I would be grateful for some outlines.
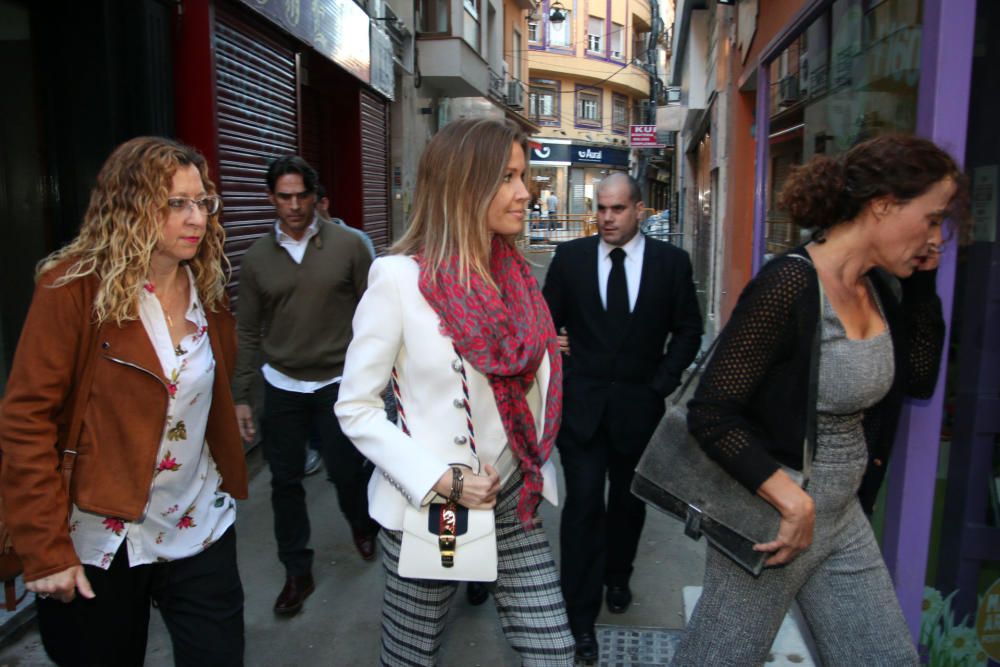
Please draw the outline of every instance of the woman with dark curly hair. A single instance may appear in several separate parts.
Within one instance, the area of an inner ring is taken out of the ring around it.
[[[176,665],[241,665],[243,658],[243,592],[235,558],[235,498],[247,497],[247,473],[229,382],[235,358],[235,324],[226,303],[221,200],[208,176],[206,161],[197,151],[168,139],[140,136],[117,147],[100,170],[78,237],[39,264],[36,290],[13,363],[0,422],[0,446],[3,452],[2,491],[6,522],[23,563],[26,587],[37,595],[40,633],[47,653],[59,665],[141,665],[144,660],[151,603],[159,608],[171,637]]]
[[[838,158],[817,157],[793,173],[778,202],[798,226],[814,229],[811,242],[767,264],[743,292],[689,408],[689,427],[706,452],[740,483],[775,506],[781,517],[778,536],[754,549],[771,554],[759,578],[749,574],[712,547],[708,551],[703,592],[675,658],[674,665],[759,665],[764,662],[783,618],[794,599],[802,607],[824,665],[917,665],[918,658],[858,492],[868,471],[865,502],[869,508],[882,477],[904,395],[927,397],[934,391],[943,344],[944,324],[934,282],[946,226],[966,218],[964,178],[952,158],[928,140],[892,135],[865,141]],[[815,408],[817,416],[811,478],[804,490],[780,466],[801,470],[807,417]],[[816,406],[808,405],[811,354],[818,323],[821,332]]]

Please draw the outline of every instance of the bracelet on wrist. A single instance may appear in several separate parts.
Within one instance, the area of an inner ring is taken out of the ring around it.
[[[464,484],[464,475],[459,467],[454,466],[451,468],[452,472],[452,482],[451,491],[448,498],[448,501],[454,503],[458,503],[462,496]]]

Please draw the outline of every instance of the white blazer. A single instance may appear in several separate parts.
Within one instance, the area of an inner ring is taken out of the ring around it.
[[[439,318],[418,289],[419,266],[411,257],[395,255],[376,259],[370,269],[367,291],[359,303],[353,321],[353,339],[349,347],[335,411],[344,433],[377,468],[368,486],[370,516],[387,528],[400,531],[407,502],[417,507],[433,498],[432,488],[452,464],[465,464],[476,470],[480,464],[494,464],[505,447],[507,439],[488,378],[465,362],[479,464],[470,446],[462,390],[461,364],[450,340],[439,331]],[[387,420],[381,395],[395,366],[409,435]],[[540,438],[544,427],[543,408],[550,375],[549,359],[545,358],[536,373],[535,383],[527,396]],[[543,465],[543,497],[555,505],[558,501],[555,469],[551,460]]]

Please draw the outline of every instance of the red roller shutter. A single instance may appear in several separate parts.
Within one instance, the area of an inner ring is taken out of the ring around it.
[[[362,187],[363,209],[363,228],[372,240],[378,252],[386,248],[390,242],[388,159],[388,106],[380,97],[361,89],[360,107]]]
[[[227,233],[226,253],[233,265],[233,291],[238,284],[240,260],[249,246],[269,229],[275,219],[274,210],[266,195],[265,176],[267,163],[276,156],[297,152],[298,141],[296,62],[295,52],[289,43],[274,32],[259,26],[241,10],[218,3],[215,28],[220,189],[225,202],[224,223]]]

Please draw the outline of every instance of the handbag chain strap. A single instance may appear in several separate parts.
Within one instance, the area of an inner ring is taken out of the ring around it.
[[[458,508],[457,503],[449,498],[440,508],[439,515],[438,545],[441,557],[441,563],[443,567],[449,568],[454,566],[454,559],[457,542],[457,520]],[[472,418],[467,374],[463,357],[453,343],[453,349],[457,357],[454,368],[460,373],[463,393],[462,401],[465,412],[470,447],[474,456],[478,458],[475,442],[475,432]],[[410,435],[398,380],[397,370],[394,365],[391,372],[391,385],[399,416],[401,429],[405,434]],[[392,481],[383,470],[383,476]]]

